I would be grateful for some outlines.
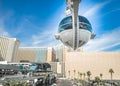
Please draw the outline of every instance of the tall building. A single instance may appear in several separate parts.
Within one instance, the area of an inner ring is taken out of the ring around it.
[[[19,42],[20,44],[19,40],[18,40],[15,38],[1,37],[0,38],[0,61],[6,61],[10,62],[14,61],[17,56],[18,46],[19,48]]]
[[[51,49],[50,48],[42,47],[20,47],[18,51],[18,56],[15,61],[16,62],[24,61],[33,62],[46,62],[46,60],[52,60],[50,59],[46,57],[50,57],[51,59],[52,54],[51,56]]]
[[[15,61],[18,62],[22,61],[37,62],[62,62],[63,61],[64,49],[65,47],[62,45],[56,45],[58,46],[50,47],[19,47],[18,52],[18,56],[17,56]]]
[[[18,55],[15,59],[14,62],[47,62],[51,64],[52,66],[52,71],[56,73],[60,73],[60,74],[62,73],[63,75],[62,68],[63,70],[62,66],[63,67],[62,65],[64,64],[64,60],[63,58],[65,54],[64,53],[64,48],[66,48],[62,45],[56,45],[58,46],[50,47],[19,47],[18,51]]]
[[[22,61],[39,62],[46,62],[50,63],[52,67],[52,71],[59,74],[59,75],[64,77],[64,76],[68,78],[78,78],[78,72],[82,73],[86,73],[87,71],[91,71],[92,75],[91,74],[91,79],[94,79],[95,76],[99,76],[101,72],[103,75],[103,79],[110,79],[110,75],[109,70],[111,68],[113,69],[115,73],[113,75],[113,79],[120,79],[120,52],[83,52],[83,50],[82,48],[77,51],[72,51],[71,49],[67,49],[65,46],[61,45],[55,45],[57,46],[46,48],[48,47],[20,47],[18,52],[18,56],[17,56],[15,61],[18,62]],[[73,70],[75,70],[76,71],[75,76]],[[68,70],[69,72],[70,70],[70,76],[69,74]],[[86,77],[87,79],[87,76]]]
[[[57,45],[53,47],[53,51],[52,51],[54,55],[54,59],[51,61],[58,62],[63,62],[63,55],[65,54],[63,54],[65,46],[61,44],[59,45]]]

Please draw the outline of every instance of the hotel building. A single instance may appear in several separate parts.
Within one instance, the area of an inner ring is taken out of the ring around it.
[[[25,62],[23,61],[32,62],[45,62],[50,63],[52,67],[52,71],[59,74],[59,75],[64,77],[64,76],[68,78],[79,78],[78,72],[82,73],[86,73],[87,71],[91,71],[92,75],[91,74],[91,79],[94,79],[95,76],[99,76],[101,72],[103,75],[103,79],[110,79],[110,75],[109,70],[111,68],[114,70],[113,79],[120,79],[120,52],[83,52],[83,50],[82,48],[77,51],[72,51],[72,50],[67,48],[63,45],[57,45],[53,47],[19,47],[19,40],[18,40],[15,38],[0,37],[0,61],[15,62]],[[70,72],[70,73],[68,72],[69,70]],[[74,72],[75,69],[75,74]],[[86,77],[87,79],[87,76]]]
[[[80,78],[80,75],[78,75],[78,72],[84,74],[82,73],[87,73],[87,71],[90,71],[91,73],[91,79],[94,79],[94,77],[99,76],[100,78],[100,73],[103,74],[102,79],[110,79],[110,76],[109,69],[112,68],[114,72],[113,75],[113,79],[119,79],[120,81],[120,52],[66,52],[65,65],[65,71],[66,77],[71,78]],[[74,75],[74,71],[75,69],[75,73]],[[69,73],[68,71],[70,71],[70,75]],[[84,78],[82,75],[82,79]],[[87,79],[87,74],[86,77]]]
[[[18,46],[19,48],[19,42],[20,44],[19,40],[18,40],[15,38],[2,37],[1,35],[0,40],[0,61],[6,61],[11,62],[15,60],[17,56]]]
[[[51,58],[52,55],[50,54],[52,53],[51,48],[41,47],[19,47],[18,54],[18,56],[15,60],[15,62],[25,62],[23,61],[32,62],[45,62],[50,58]]]
[[[52,71],[59,74],[59,75],[64,77],[64,76],[68,78],[79,78],[78,72],[82,73],[86,73],[87,71],[91,71],[92,75],[91,74],[91,79],[94,79],[95,76],[99,76],[101,72],[103,75],[103,79],[110,79],[110,75],[109,70],[111,68],[113,69],[115,73],[113,75],[113,79],[120,79],[120,52],[83,52],[83,50],[82,49],[75,52],[68,49],[62,45],[58,45],[56,46],[47,48],[39,47],[31,47],[27,48],[25,47],[21,47],[19,48],[18,57],[16,58],[16,62],[24,61],[35,62],[46,62],[50,63],[52,67]],[[76,71],[74,75],[73,69],[74,70]],[[70,71],[70,75],[69,73],[68,71]],[[87,76],[86,77],[87,79]]]

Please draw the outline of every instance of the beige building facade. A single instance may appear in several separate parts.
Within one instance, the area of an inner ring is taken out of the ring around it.
[[[15,38],[1,37],[0,38],[0,61],[6,61],[10,62],[14,61],[14,60],[17,56],[18,46],[19,48],[19,42],[20,44],[19,40],[18,40]]]
[[[110,76],[109,69],[112,68],[114,72],[113,77],[113,79],[119,79],[120,81],[120,52],[68,52],[66,53],[65,64],[65,69],[66,77],[69,78],[80,78],[78,74],[78,72],[83,73],[81,74],[88,72],[86,71],[90,71],[92,75],[91,74],[91,79],[93,79],[95,78],[93,77],[100,76],[100,72],[101,73],[103,74],[102,78],[105,79],[110,79]],[[74,71],[75,69],[75,76],[74,74],[73,70]],[[70,71],[70,75],[69,73],[68,71]],[[86,77],[87,79],[87,76]]]
[[[78,51],[72,51],[61,45],[59,47],[58,45],[54,47],[48,47],[50,48],[44,47],[45,48],[39,47],[20,47],[18,52],[18,56],[16,58],[15,62],[25,61],[34,62],[46,62],[50,63],[52,67],[52,71],[59,74],[64,77],[64,76],[68,78],[80,78],[78,74],[78,72],[82,73],[86,73],[87,71],[91,71],[92,75],[91,74],[91,79],[95,79],[93,78],[100,75],[101,72],[103,75],[103,79],[110,79],[110,75],[109,70],[111,68],[113,69],[115,73],[113,75],[113,79],[120,79],[120,52],[84,52],[80,50]],[[73,70],[75,70],[75,77]],[[68,71],[70,71],[70,75],[69,73]],[[87,79],[87,76],[86,77]]]
[[[50,62],[52,57],[52,48],[42,47],[19,47],[18,54],[18,55],[15,60],[15,62],[27,61],[30,62]]]
[[[64,45],[59,45],[52,47],[19,47],[19,42],[20,41],[15,38],[0,37],[0,61],[15,62],[27,61],[30,62],[46,62],[50,63],[52,67],[52,71],[59,74],[64,77],[64,76],[68,78],[80,78],[78,74],[78,72],[82,73],[86,73],[87,71],[91,71],[92,75],[91,74],[91,79],[95,79],[93,78],[100,75],[101,72],[103,75],[103,79],[110,79],[110,75],[109,70],[111,68],[114,70],[113,79],[120,79],[120,52],[83,52],[83,49],[79,49],[78,51],[72,51],[71,49],[67,49]],[[75,74],[74,72],[75,69]],[[87,79],[87,76],[86,77]]]

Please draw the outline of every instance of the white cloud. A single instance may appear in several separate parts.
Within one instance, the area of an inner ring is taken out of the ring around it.
[[[10,37],[10,34],[5,30],[4,25],[4,20],[1,19],[0,22],[0,36]]]
[[[117,11],[120,11],[120,8],[112,10],[111,10],[103,14],[101,17],[106,16]]]
[[[30,29],[32,27],[33,28],[40,29],[40,31],[36,33],[36,32],[33,31],[33,32],[30,32],[28,28],[27,28],[30,34],[31,33],[31,35],[30,36],[26,35],[25,39],[23,36],[21,39],[20,47],[21,45],[21,47],[25,46],[23,47],[28,46],[26,47],[33,46],[34,47],[39,46],[43,46],[47,47],[48,46],[52,46],[56,44],[57,43],[59,42],[55,39],[55,37],[54,36],[56,32],[57,34],[58,26],[55,19],[51,18],[48,23],[47,23],[45,27],[35,26],[37,25],[32,24],[29,20],[29,18],[28,20],[25,16],[23,19],[23,21],[21,21],[20,26],[19,25],[18,30],[21,30],[19,31],[21,32],[16,34],[20,34],[20,33],[25,35],[24,32],[26,32],[22,30],[24,30],[24,22],[26,26],[27,23],[28,27],[30,23]],[[56,21],[59,23],[58,21],[60,20]]]
[[[99,38],[97,38],[88,42],[89,43],[85,45],[87,46],[84,46],[85,51],[96,51],[94,52],[99,51],[104,51],[104,50],[112,48],[117,46],[120,45],[120,37],[119,39],[120,35],[119,37],[120,31],[120,27],[119,27],[115,29],[113,29],[113,31],[108,32],[103,35]]]
[[[58,43],[54,36],[57,31],[55,30],[57,29],[53,29],[50,31],[48,31],[48,29],[38,34],[32,36],[33,44],[32,46],[52,46]]]
[[[59,8],[59,9],[53,16],[52,18],[51,16],[51,20],[50,18],[48,24],[46,24],[46,28],[45,26],[44,31],[37,34],[32,35],[32,42],[33,42],[32,46],[47,46],[45,47],[49,46],[53,46],[56,45],[60,43],[60,41],[56,40],[54,36],[57,32],[58,31],[58,27],[59,23],[62,19],[63,18],[65,17],[64,10],[63,11],[64,6],[64,5],[60,7],[62,8]]]
[[[99,9],[100,9],[104,6],[110,2],[111,1],[105,1],[107,2],[103,2],[95,5],[91,8],[86,11],[83,15],[87,17],[90,17],[94,15],[95,13],[99,11]]]
[[[100,2],[100,3],[93,4],[92,6],[91,3],[86,3],[89,4],[86,8],[84,4],[83,7],[80,8],[80,10],[82,10],[82,11],[79,11],[79,14],[81,14],[82,13],[83,16],[85,16],[90,22],[93,28],[92,29],[93,29],[93,33],[99,33],[99,31],[102,25],[102,23],[101,23],[101,17],[99,16],[104,15],[100,13],[101,8],[102,9],[106,5],[108,5],[111,2],[111,0],[107,0],[108,1]],[[83,8],[81,9],[81,8]],[[84,7],[85,7],[85,8]],[[83,12],[82,12],[83,11]]]
[[[6,26],[5,21],[7,20],[12,17],[10,16],[13,16],[13,11],[9,10],[8,12],[2,12],[0,8],[0,36],[11,37],[10,33],[7,31],[7,28],[5,28],[5,24]],[[8,27],[8,29],[9,29],[9,28]]]

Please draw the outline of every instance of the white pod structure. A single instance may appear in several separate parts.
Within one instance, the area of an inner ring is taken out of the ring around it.
[[[85,17],[81,16],[78,15],[78,11],[79,3],[82,1],[80,0],[66,0],[67,5],[68,5],[66,13],[67,13],[67,17],[63,18],[60,23],[59,26],[58,31],[59,32],[55,35],[56,39],[60,40],[63,44],[74,49],[75,50],[80,47],[87,43],[89,40],[94,38],[95,36],[96,35],[92,34],[92,27],[89,21]]]
[[[72,24],[73,26],[72,21],[72,16],[68,16],[66,17],[61,21],[59,25],[58,34],[55,35],[56,39],[58,39],[65,45],[69,47],[73,48],[74,42],[73,41],[74,39],[73,34],[74,36],[73,31]],[[90,39],[94,38],[94,34],[92,34],[92,27],[90,23],[85,17],[81,16],[79,16],[78,20],[79,18],[79,26],[78,35],[76,36],[78,36],[77,40],[78,38],[78,43],[76,44],[79,44],[75,46],[78,46],[76,49],[82,46],[87,43]]]

